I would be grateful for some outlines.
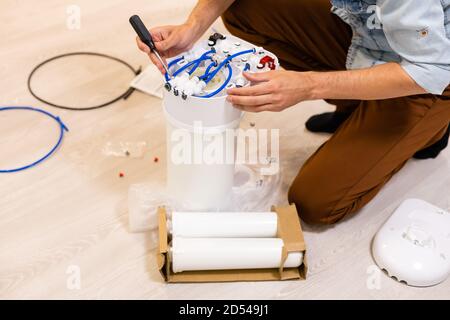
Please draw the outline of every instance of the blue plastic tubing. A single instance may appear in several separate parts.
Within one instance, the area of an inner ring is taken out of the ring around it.
[[[230,65],[228,63],[227,65],[228,70],[228,74],[227,78],[221,86],[215,91],[206,95],[202,96],[197,96],[195,97],[204,98],[209,98],[214,96],[220,92],[227,86],[231,79],[232,75],[232,69]]]
[[[206,84],[210,82],[225,65],[228,69],[228,76],[226,80],[222,85],[222,86],[215,91],[204,96],[195,96],[202,98],[209,98],[215,95],[224,89],[231,79],[232,75],[232,69],[229,65],[229,62],[233,59],[241,55],[252,53],[256,52],[254,49],[250,49],[236,53],[231,55],[221,62],[218,66],[213,72],[209,73],[214,64],[213,63],[208,66],[204,75],[200,77]],[[192,74],[202,61],[211,60],[210,54],[215,52],[215,50],[211,50],[206,52],[199,58],[195,60],[190,62],[176,71],[173,75],[174,77],[176,76],[188,68],[194,65],[194,66],[189,73]],[[168,65],[169,69],[174,65],[185,58],[181,57],[172,61]],[[167,82],[170,80],[166,72],[165,77]]]
[[[22,171],[36,166],[44,161],[50,157],[60,146],[63,140],[64,134],[67,130],[67,133],[69,130],[59,117],[52,114],[44,110],[33,107],[25,106],[8,106],[6,107],[0,107],[0,111],[19,110],[29,111],[36,112],[43,114],[55,120],[59,124],[60,128],[60,133],[59,138],[56,144],[46,155],[30,164],[25,166],[12,169],[0,169],[0,173],[10,173]]]
[[[205,82],[207,83],[213,79],[220,70],[220,69],[226,65],[233,59],[241,55],[247,54],[255,52],[254,48],[250,50],[247,50],[236,53],[228,57],[224,60],[222,62],[208,77]]]
[[[195,66],[188,72],[191,74],[197,69],[201,62],[206,60],[210,60],[209,54],[215,53],[215,50],[211,50],[206,52],[199,58],[188,63],[184,66],[177,70],[172,76],[174,77],[193,65]],[[172,61],[167,65],[169,69],[180,61],[184,60],[184,57],[180,57]],[[166,72],[165,77],[166,81],[167,81],[171,80]]]

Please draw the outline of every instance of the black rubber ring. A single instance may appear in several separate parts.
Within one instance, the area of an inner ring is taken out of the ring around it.
[[[84,111],[97,109],[105,107],[114,103],[122,99],[127,99],[131,95],[135,88],[128,88],[124,93],[117,97],[107,102],[98,105],[87,107],[81,107],[83,108],[59,105],[46,100],[38,96],[33,90],[31,86],[32,77],[41,67],[50,62],[59,59],[70,56],[81,55],[96,56],[105,58],[116,61],[124,65],[133,72],[134,75],[137,75],[141,73],[141,68],[135,70],[131,65],[124,61],[115,57],[104,54],[92,52],[74,52],[72,53],[62,54],[48,59],[39,64],[33,69],[28,77],[27,83],[28,89],[32,96],[38,100],[44,103],[53,107],[67,110],[78,111]]]

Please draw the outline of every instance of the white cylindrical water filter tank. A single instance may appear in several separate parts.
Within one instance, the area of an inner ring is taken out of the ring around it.
[[[211,47],[207,41],[200,41],[191,50],[169,60],[169,64],[173,78],[167,79],[166,88],[171,91],[164,91],[163,104],[167,122],[167,178],[168,192],[188,211],[220,211],[229,210],[234,176],[235,156],[234,129],[238,128],[243,113],[227,101],[226,87],[235,85],[236,79],[246,67],[241,58],[252,56],[259,61],[267,55],[271,57],[277,67],[279,62],[275,55],[231,35],[227,36],[215,42],[217,47]],[[239,42],[239,49],[231,50],[236,42]],[[232,140],[227,133],[232,132]],[[218,69],[211,69],[215,64]],[[202,130],[197,130],[200,125]]]
[[[204,238],[209,237],[212,238],[275,238],[277,235],[278,221],[278,215],[274,212],[172,212],[172,218],[170,226],[172,237]]]
[[[225,270],[248,269],[279,268],[281,263],[283,246],[284,246],[283,240],[278,238],[259,238],[257,239],[247,238],[183,238],[179,237],[172,240],[171,254],[172,262],[172,268],[174,273],[186,271],[207,270]],[[284,268],[290,268],[299,267],[303,261],[303,252],[291,252],[288,256],[284,264]]]
[[[235,162],[234,130],[239,126],[240,118],[229,124],[219,127],[202,127],[201,131],[197,131],[197,127],[188,125],[177,120],[166,111],[167,135],[167,185],[169,194],[186,210],[199,211],[209,211],[226,210],[230,203],[234,178]],[[213,104],[204,108],[214,108]]]

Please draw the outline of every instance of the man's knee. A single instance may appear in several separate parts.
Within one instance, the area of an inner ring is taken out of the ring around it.
[[[295,204],[300,218],[305,222],[309,224],[327,224],[329,223],[327,219],[329,213],[321,204],[320,200],[314,195],[309,195],[306,189],[308,188],[305,184],[303,187],[293,184],[289,190],[288,199],[290,204]]]
[[[329,185],[325,186],[324,184],[329,182],[320,179],[311,179],[301,171],[300,172],[289,189],[288,196],[289,203],[295,204],[300,218],[305,222],[309,224],[333,224],[340,220],[351,211],[349,206],[343,207],[339,209],[335,207],[336,203],[340,202],[337,192],[336,193],[324,191],[329,189]]]

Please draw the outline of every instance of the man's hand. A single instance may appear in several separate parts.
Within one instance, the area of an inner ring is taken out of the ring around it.
[[[164,61],[167,58],[173,57],[190,49],[196,40],[198,36],[197,32],[194,32],[194,27],[188,24],[181,24],[183,25],[157,27],[149,30],[157,49]],[[154,54],[150,52],[150,48],[146,45],[137,36],[136,38],[137,44],[140,50],[148,54],[153,63],[158,67],[162,74],[166,73],[164,68]]]
[[[163,59],[173,57],[190,49],[193,45],[210,26],[235,0],[198,0],[197,4],[184,24],[175,26],[165,26],[154,28],[149,30],[158,51]],[[165,70],[154,54],[150,52],[149,48],[137,38],[136,39],[139,49],[147,53],[152,61],[158,68],[165,75]]]
[[[241,88],[234,88],[227,91],[228,95],[227,100],[236,107],[245,111],[253,112],[270,111],[276,112],[281,111],[302,101],[308,100],[312,99],[311,92],[310,72],[299,72],[279,70],[260,73],[244,73],[245,77],[252,82],[252,86]]]

